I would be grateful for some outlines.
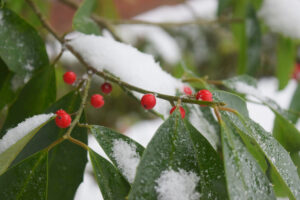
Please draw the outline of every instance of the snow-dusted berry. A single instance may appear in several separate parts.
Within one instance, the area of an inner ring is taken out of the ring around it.
[[[109,94],[112,90],[112,85],[111,84],[106,82],[107,83],[104,83],[101,85],[101,89],[104,94]]]
[[[180,106],[179,109],[182,119],[185,117],[185,112],[184,108]],[[171,114],[176,110],[177,106],[175,106],[170,110],[170,114]]]
[[[74,72],[70,71],[66,72],[63,76],[63,79],[65,83],[69,84],[73,84],[76,80],[76,74]]]
[[[196,94],[196,99],[198,100],[202,99],[200,100],[207,101],[213,101],[213,100],[212,96],[213,97],[212,93],[208,90],[203,89],[203,90],[198,91],[197,96]]]
[[[69,114],[63,110],[58,110],[56,113],[57,117],[56,115],[55,121],[56,125],[61,128],[66,128],[70,126],[72,120]]]
[[[184,90],[183,88],[185,94],[188,95],[192,95],[192,91],[190,87],[186,86],[184,86]]]
[[[104,104],[105,103],[103,98],[104,97],[99,94],[95,94],[91,97],[91,101],[90,101],[93,107],[97,108],[101,108]]]
[[[152,109],[156,104],[156,99],[154,95],[152,94],[146,94],[142,97],[141,102],[141,104],[144,108],[148,110],[148,109]]]

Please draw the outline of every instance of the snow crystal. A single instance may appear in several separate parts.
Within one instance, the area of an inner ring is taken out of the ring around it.
[[[25,69],[29,71],[33,71],[34,67],[32,65],[28,64],[27,63],[24,67]]]
[[[150,55],[140,52],[134,47],[115,41],[111,39],[93,35],[87,35],[78,33],[74,33],[67,37],[67,44],[71,46],[93,67],[100,71],[106,70],[118,77],[123,81],[141,88],[152,91],[172,95],[176,95],[176,89],[180,89],[183,88],[183,84],[179,80],[174,78],[169,74],[161,69],[160,65],[155,62],[154,58]],[[157,111],[167,115],[170,108],[169,102],[158,99],[155,109]],[[139,98],[141,98],[142,94],[134,93]]]
[[[24,121],[20,123],[14,128],[8,130],[7,132],[0,141],[0,153],[4,152],[5,151],[11,146],[13,145],[32,131],[39,126],[44,123],[51,118],[51,117],[55,115],[52,113],[48,114],[44,114],[36,115],[30,118],[28,118]]]
[[[300,38],[300,20],[299,22],[300,14],[299,12],[300,8],[300,1],[298,0],[288,0],[290,1],[282,0],[264,0],[263,4],[259,12],[259,15],[271,29],[275,32],[281,33],[286,36],[294,38]]]
[[[113,149],[113,155],[112,155],[115,159],[119,168],[121,168],[121,170],[127,179],[130,183],[133,183],[136,172],[136,169],[138,165],[140,160],[140,156],[139,156],[136,151],[136,147],[134,144],[130,144],[120,139],[118,140],[114,140],[113,142],[113,146],[112,151]]]
[[[194,172],[188,172],[180,168],[178,172],[177,172],[171,169],[169,170],[163,171],[160,176],[156,181],[157,185],[155,188],[157,193],[158,193],[158,200],[179,200],[177,199],[184,200],[197,200],[199,199],[201,195],[196,191],[195,191],[198,183],[200,179]]]

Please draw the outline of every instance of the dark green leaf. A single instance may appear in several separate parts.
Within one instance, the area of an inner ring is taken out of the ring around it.
[[[294,65],[296,53],[296,46],[293,41],[293,40],[282,36],[278,38],[277,51],[277,69],[276,74],[279,81],[279,90],[283,89],[287,85],[289,80],[291,77],[292,72],[294,68]]]
[[[197,130],[209,141],[212,146],[216,149],[220,147],[220,134],[219,136],[220,130],[219,125],[217,121],[215,119],[211,111],[210,107],[201,107],[197,105],[189,105],[185,104],[183,106],[186,112],[186,119],[189,119],[190,121]]]
[[[16,101],[12,104],[10,108],[5,122],[3,126],[2,132],[0,133],[0,137],[2,137],[7,129],[15,126],[26,118],[31,116],[37,114],[44,112],[47,107],[51,105],[56,99],[56,84],[54,68],[51,66],[47,66],[37,73],[26,85],[21,91]]]
[[[136,158],[137,159],[141,157],[144,151],[144,147],[142,146],[138,143],[126,136],[120,133],[114,131],[108,128],[102,126],[98,126],[94,125],[95,126],[91,126],[91,132],[97,140],[100,145],[105,152],[106,154],[120,171],[127,180],[131,183],[133,182],[134,174],[129,175],[127,171],[125,170],[124,172],[124,167],[123,163],[118,162],[118,160],[115,155],[115,154],[119,152],[115,152],[118,144],[122,146],[122,144],[127,146],[127,148],[122,150],[130,149],[134,150],[136,154],[135,156]]]
[[[219,16],[223,14],[224,12],[225,11],[232,6],[234,1],[232,0],[219,0],[218,7],[218,12],[217,10],[218,16]]]
[[[8,68],[1,58],[0,59],[0,110],[6,105],[12,102],[15,97],[17,92],[13,89],[12,85],[12,81],[14,76],[14,73],[9,71]]]
[[[36,70],[49,65],[49,62],[44,43],[38,34],[36,30],[27,23],[13,12],[7,9],[3,8],[0,10],[1,16],[0,31],[0,56],[7,65],[10,70],[11,71],[23,76],[23,77],[31,75]]]
[[[276,199],[270,183],[258,164],[255,160],[247,150],[241,139],[235,129],[231,126],[229,122],[223,122],[221,126],[222,134],[222,143],[224,159],[225,170],[228,190],[230,199]]]
[[[256,11],[252,4],[250,3],[249,3],[246,9],[247,9],[245,27],[246,25],[246,41],[247,39],[246,61],[244,64],[245,67],[241,68],[239,68],[239,72],[242,73],[246,73],[255,76],[260,66],[261,44],[261,34],[260,25],[258,19],[256,15]]]
[[[47,191],[47,152],[43,151],[28,158],[14,167],[9,170],[4,174],[0,178],[0,199],[7,200],[11,200],[22,199],[26,200],[28,199],[37,200],[46,199]]]
[[[73,19],[73,28],[78,31],[87,34],[91,34],[100,35],[101,33],[101,31],[98,25],[91,19],[91,15],[93,11],[96,6],[96,0],[86,0],[82,2],[81,5],[78,10],[77,10]]]
[[[100,188],[103,196],[105,200],[110,200],[125,199],[128,194],[130,189],[130,185],[128,183],[117,170],[110,162],[106,160],[91,149],[89,149],[89,153],[90,157],[93,167],[95,175],[95,177]]]
[[[186,121],[182,121],[179,112],[177,112],[170,116],[158,130],[150,142],[143,156],[137,169],[136,177],[131,190],[129,197],[130,200],[137,199],[157,199],[158,193],[157,187],[161,186],[157,181],[167,173],[175,173],[180,176],[184,174],[189,176],[190,182],[194,178],[195,183],[194,195],[201,194],[204,199],[226,199],[226,193],[224,180],[223,167],[220,162],[219,157],[207,140],[191,125]],[[199,176],[199,180],[195,178]]]
[[[49,165],[48,196],[48,200],[58,200],[56,199],[72,200],[79,185],[82,182],[84,169],[87,161],[87,155],[85,150],[78,146],[65,140],[64,142],[53,148],[49,153]],[[53,120],[41,129],[26,146],[16,159],[13,164],[17,163],[36,152],[40,151],[62,136],[67,131],[64,129],[58,128]],[[63,109],[69,113],[73,113],[77,111],[80,105],[81,100],[80,95],[74,92],[70,92],[59,100],[49,108],[46,112],[55,112],[59,109]],[[87,143],[87,131],[85,128],[75,127],[72,133],[73,137],[80,140],[85,143]],[[85,119],[83,116],[80,123],[85,123]]]

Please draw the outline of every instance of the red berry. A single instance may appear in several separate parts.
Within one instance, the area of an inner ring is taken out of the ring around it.
[[[57,115],[55,119],[56,125],[61,128],[66,128],[70,126],[72,120],[69,114],[67,113],[63,110],[58,110],[56,113]]]
[[[298,81],[300,81],[300,63],[297,63],[295,66],[292,77],[294,77],[292,78]]]
[[[204,90],[201,90],[197,93],[196,98],[198,100],[200,99],[204,101],[213,101],[212,95],[213,96],[211,92],[208,90],[202,89]]]
[[[98,94],[94,94],[91,98],[91,102],[92,106],[96,108],[100,108],[104,105],[104,101],[103,96],[102,96]]]
[[[190,87],[186,86],[184,86],[184,93],[187,95],[192,95],[192,91]]]
[[[180,106],[179,109],[182,119],[185,117],[185,112],[184,108]],[[175,106],[170,110],[170,114],[171,114],[176,110],[177,106]]]
[[[56,111],[56,115],[68,114],[67,113],[65,110],[61,109]]]
[[[109,83],[104,83],[101,85],[101,89],[103,93],[108,94],[112,91],[112,85]]]
[[[63,79],[65,83],[69,84],[73,84],[75,82],[76,78],[76,74],[74,72],[70,71],[66,72],[63,76]]]
[[[156,99],[154,95],[152,94],[146,94],[142,97],[141,102],[141,104],[144,108],[148,110],[153,108],[156,104]]]

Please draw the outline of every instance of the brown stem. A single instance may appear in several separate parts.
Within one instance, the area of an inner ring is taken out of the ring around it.
[[[219,123],[222,123],[222,119],[220,114],[219,109],[218,107],[214,107],[214,111]]]
[[[73,143],[78,145],[82,147],[87,150],[90,148],[84,143],[70,136],[67,138],[67,139]]]
[[[232,112],[232,113],[236,114],[239,112],[235,110],[227,107],[220,107],[217,109],[224,111]]]

